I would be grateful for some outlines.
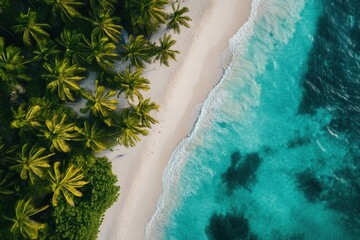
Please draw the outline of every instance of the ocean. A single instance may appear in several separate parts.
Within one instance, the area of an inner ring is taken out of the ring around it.
[[[203,105],[200,116],[189,137],[183,140],[172,155],[163,177],[164,190],[159,200],[156,212],[149,223],[146,232],[147,239],[182,240],[192,239],[229,240],[243,239],[342,240],[360,239],[360,156],[359,142],[360,130],[360,0],[253,0],[251,16],[249,20],[230,41],[229,48],[233,56],[221,81],[211,92]]]

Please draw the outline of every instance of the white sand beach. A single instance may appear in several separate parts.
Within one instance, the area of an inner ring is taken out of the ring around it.
[[[166,166],[171,155],[177,145],[191,130],[195,122],[202,104],[207,95],[220,79],[223,73],[223,61],[222,56],[229,44],[229,40],[246,21],[249,17],[251,6],[251,0],[181,0],[182,6],[187,6],[190,10],[189,16],[193,19],[190,29],[182,28],[181,35],[172,35],[177,42],[175,48],[182,53],[177,57],[177,62],[171,62],[169,67],[152,64],[147,67],[145,75],[151,82],[151,91],[143,95],[150,98],[161,106],[160,111],[154,115],[160,121],[153,128],[148,136],[142,138],[135,148],[114,147],[113,151],[104,152],[103,155],[108,156],[112,163],[114,173],[116,173],[121,187],[119,199],[106,213],[98,238],[100,240],[141,240],[145,238],[145,228],[156,208],[156,204],[162,190],[162,183],[163,171]],[[157,38],[164,33],[160,32]]]

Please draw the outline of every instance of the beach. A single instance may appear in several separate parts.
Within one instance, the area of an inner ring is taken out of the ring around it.
[[[177,42],[174,48],[182,52],[177,57],[177,62],[172,62],[170,67],[154,64],[147,66],[144,76],[151,80],[151,90],[143,96],[149,97],[160,105],[160,111],[153,115],[160,121],[152,129],[149,135],[143,138],[136,147],[127,149],[119,146],[114,147],[111,151],[107,151],[101,154],[108,157],[112,161],[113,172],[117,175],[121,189],[118,201],[107,211],[98,236],[98,240],[136,240],[145,238],[145,228],[155,211],[157,202],[162,191],[163,184],[162,180],[164,167],[166,167],[171,155],[178,143],[190,133],[199,113],[201,106],[210,90],[217,84],[223,74],[224,68],[224,62],[228,62],[228,55],[224,54],[229,44],[229,40],[248,19],[251,7],[251,0],[225,0],[221,1],[211,0],[190,0],[180,2],[190,9],[189,15],[193,20],[190,29],[182,28],[181,35],[173,35]],[[153,37],[153,42],[165,32],[160,31],[158,35]]]

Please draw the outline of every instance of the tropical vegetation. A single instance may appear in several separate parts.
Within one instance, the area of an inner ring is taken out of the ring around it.
[[[0,187],[0,240],[29,239],[68,239],[95,240],[106,210],[115,202],[119,195],[119,186],[108,159],[96,154],[119,144],[130,148],[148,134],[151,127],[158,122],[153,115],[160,107],[149,98],[144,98],[143,93],[150,90],[150,80],[143,76],[146,65],[155,62],[168,66],[179,52],[174,48],[176,43],[167,32],[171,28],[178,34],[181,26],[189,27],[188,9],[166,0],[35,0],[20,1],[0,0]],[[164,33],[160,39],[152,40],[152,35],[159,30]]]

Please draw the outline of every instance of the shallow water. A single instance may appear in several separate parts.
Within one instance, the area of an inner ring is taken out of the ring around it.
[[[250,23],[232,39],[230,47],[234,57],[222,81],[211,93],[205,104],[198,122],[191,136],[182,142],[174,154],[164,176],[164,191],[159,202],[157,211],[147,229],[148,239],[353,239],[360,235],[360,171],[359,137],[360,99],[360,2],[342,0],[273,0],[265,2],[254,1],[252,15],[255,22]]]

